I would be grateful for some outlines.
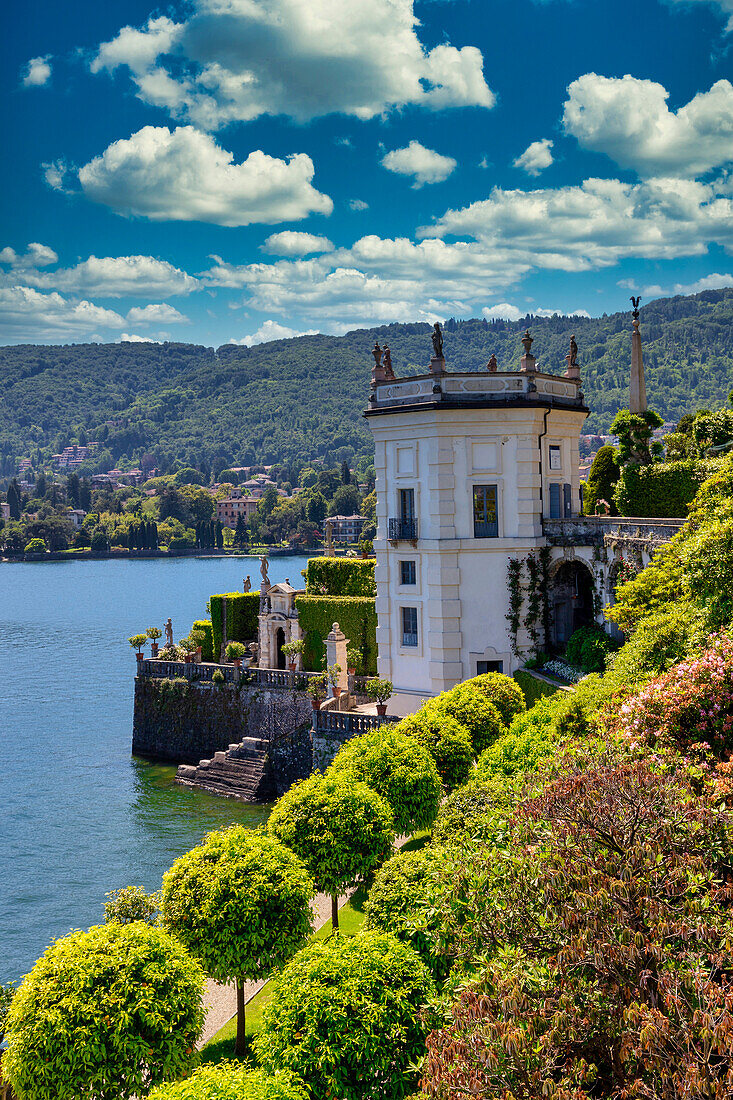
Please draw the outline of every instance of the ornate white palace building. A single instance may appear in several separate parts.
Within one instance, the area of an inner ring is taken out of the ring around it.
[[[375,542],[378,627],[379,673],[393,682],[396,695],[431,696],[484,671],[515,672],[532,649],[532,639],[524,622],[526,602],[516,638],[509,623],[508,563],[550,546],[552,643],[562,645],[575,627],[598,617],[613,590],[614,553],[624,541],[642,565],[652,551],[655,535],[640,530],[616,532],[608,555],[609,534],[624,524],[604,517],[581,517],[578,438],[589,410],[584,403],[574,338],[563,376],[543,373],[531,352],[532,338],[526,332],[520,371],[499,372],[494,357],[483,371],[450,373],[442,354],[442,335],[436,325],[435,354],[426,373],[402,379],[395,378],[389,354],[376,347],[369,406],[365,414],[374,435],[378,526]]]

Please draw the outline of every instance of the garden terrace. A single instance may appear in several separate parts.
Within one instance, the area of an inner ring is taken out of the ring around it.
[[[667,542],[681,530],[687,520],[680,518],[639,518],[596,516],[581,516],[564,519],[543,519],[543,532],[550,546],[601,546],[605,544],[626,545],[639,548]]]
[[[238,668],[232,665],[203,662],[199,663],[167,661],[154,658],[144,658],[139,664],[137,673],[138,677],[169,679],[178,677],[196,681],[212,681],[214,673],[218,670],[224,675],[225,682],[238,684],[243,683],[262,687],[306,690],[309,679],[319,674],[312,672],[292,672],[288,670],[255,668]]]

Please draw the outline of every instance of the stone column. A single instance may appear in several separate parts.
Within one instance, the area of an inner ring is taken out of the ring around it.
[[[629,402],[629,409],[632,414],[639,414],[648,410],[647,402],[641,338],[638,318],[634,318],[633,323],[631,368]]]
[[[337,622],[332,624],[332,629],[326,639],[327,659],[327,666],[339,665],[341,670],[338,676],[338,687],[344,690],[348,689],[347,649],[348,641]]]

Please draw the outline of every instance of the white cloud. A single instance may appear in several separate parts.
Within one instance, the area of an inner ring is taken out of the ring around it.
[[[524,313],[515,306],[508,303],[502,303],[489,307],[483,307],[482,314],[485,319],[490,320],[498,319],[510,321],[517,321],[525,315],[526,311]]]
[[[610,179],[587,179],[579,186],[530,191],[494,189],[489,198],[457,210],[448,210],[434,225],[417,230],[420,237],[470,236],[492,249],[508,251],[518,260],[522,258],[529,266],[577,272],[611,265],[626,257],[661,258],[702,255],[713,242],[733,249],[733,206],[730,181],[722,180],[710,185],[683,179],[653,179],[636,185]]]
[[[69,193],[65,185],[67,177],[70,172],[70,168],[62,158],[60,158],[52,162],[46,162],[41,165],[46,183],[53,189],[65,193]]]
[[[357,212],[361,212],[365,211],[369,208],[369,204],[363,200],[359,199],[353,199],[349,201],[349,206],[351,210]]]
[[[93,336],[110,329],[115,330],[123,328],[125,322],[120,315],[86,300],[72,302],[56,292],[44,294],[30,287],[15,286],[0,288],[0,338],[7,342],[33,342],[67,338],[71,340]]]
[[[229,343],[243,344],[248,346],[273,341],[309,335],[317,335],[319,330],[298,331],[287,327],[275,321],[269,319],[264,321],[260,327],[255,333],[245,336],[242,340],[232,339]]]
[[[412,140],[406,147],[389,151],[382,159],[381,164],[390,171],[399,174],[414,177],[412,187],[417,189],[426,184],[442,182],[448,178],[457,166],[457,161],[451,157],[442,155],[424,146],[416,140]]]
[[[621,78],[609,78],[588,72],[570,84],[563,117],[564,128],[585,148],[608,155],[620,165],[634,169],[642,176],[668,175],[695,176],[733,160],[733,86],[727,79],[716,82],[708,92],[699,92],[689,103],[672,112],[667,105],[669,94],[661,84],[627,75]]]
[[[683,4],[689,6],[696,4],[703,3],[707,6],[720,9],[721,14],[727,17],[726,31],[733,34],[733,0],[667,0],[671,3]]]
[[[236,226],[297,220],[314,213],[330,214],[333,204],[331,199],[313,188],[314,165],[309,156],[298,152],[285,161],[272,157],[259,150],[253,151],[243,163],[236,164],[231,153],[223,149],[209,136],[189,126],[170,131],[167,127],[146,126],[128,139],[115,141],[104,152],[79,170],[79,180],[86,196],[121,213],[156,220],[202,221],[227,226]]]
[[[147,336],[143,336],[135,334],[122,333],[116,342],[147,343],[160,343],[160,341]]]
[[[4,249],[0,254],[0,263],[12,263],[12,270],[5,279],[6,283],[18,281],[18,273],[22,270],[22,279],[27,285],[39,288],[50,288],[105,297],[122,297],[130,295],[158,297],[187,294],[197,289],[199,285],[197,280],[172,264],[147,256],[98,257],[92,256],[70,268],[61,268],[54,271],[39,271],[38,267],[52,265],[58,261],[56,253],[45,245],[30,244],[24,257],[2,259],[13,249]]]
[[[293,256],[302,256],[312,253],[320,253],[331,252],[335,249],[333,243],[326,236],[319,236],[305,232],[287,230],[270,235],[261,247],[263,251],[275,255],[292,257]]]
[[[126,318],[129,323],[135,325],[183,323],[188,323],[190,319],[166,303],[158,303],[140,307],[134,307],[129,310]]]
[[[412,0],[275,0],[194,0],[189,20],[176,24],[166,17],[152,18],[142,30],[125,26],[112,41],[102,44],[90,66],[93,72],[127,66],[141,99],[205,129],[216,129],[235,121],[248,121],[266,114],[284,114],[304,121],[336,111],[366,120],[412,103],[435,110],[465,106],[493,107],[495,97],[484,80],[482,53],[474,46],[458,48],[444,43],[426,51],[418,37]]]
[[[551,317],[555,316],[566,317],[574,317],[589,318],[590,315],[588,311],[581,309],[570,311],[560,309],[534,308],[528,311],[531,314],[538,317]]]
[[[707,290],[712,290],[733,287],[733,274],[712,273],[688,284],[677,283],[666,288],[659,285],[650,285],[640,288],[636,282],[631,279],[619,281],[618,285],[626,289],[639,292],[646,298],[676,295],[692,295]]]
[[[33,58],[29,60],[23,71],[22,80],[23,87],[37,87],[45,85],[50,79],[52,73],[52,69],[50,63],[50,55],[46,55]]]
[[[531,143],[524,152],[513,162],[513,166],[522,169],[532,176],[536,176],[554,162],[552,154],[553,142],[547,138]]]

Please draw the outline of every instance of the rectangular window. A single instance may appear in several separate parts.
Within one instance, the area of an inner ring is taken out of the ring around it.
[[[503,673],[503,661],[477,661],[477,675],[495,672],[498,673]]]
[[[417,608],[413,607],[402,607],[402,645],[405,647],[418,647],[418,615]]]
[[[551,470],[558,470],[562,469],[561,447],[558,445],[550,445],[549,450],[549,466]]]
[[[556,483],[552,483],[549,487],[549,518],[554,519],[562,518],[561,507],[561,494],[560,485]]]
[[[572,517],[572,485],[566,482],[563,486],[563,499],[564,517],[568,518]]]
[[[400,519],[407,522],[414,520],[415,516],[415,510],[414,489],[399,489]]]
[[[414,560],[404,560],[400,562],[400,581],[401,585],[416,585],[416,564]]]
[[[478,485],[473,488],[474,538],[498,537],[497,496],[497,485]]]

